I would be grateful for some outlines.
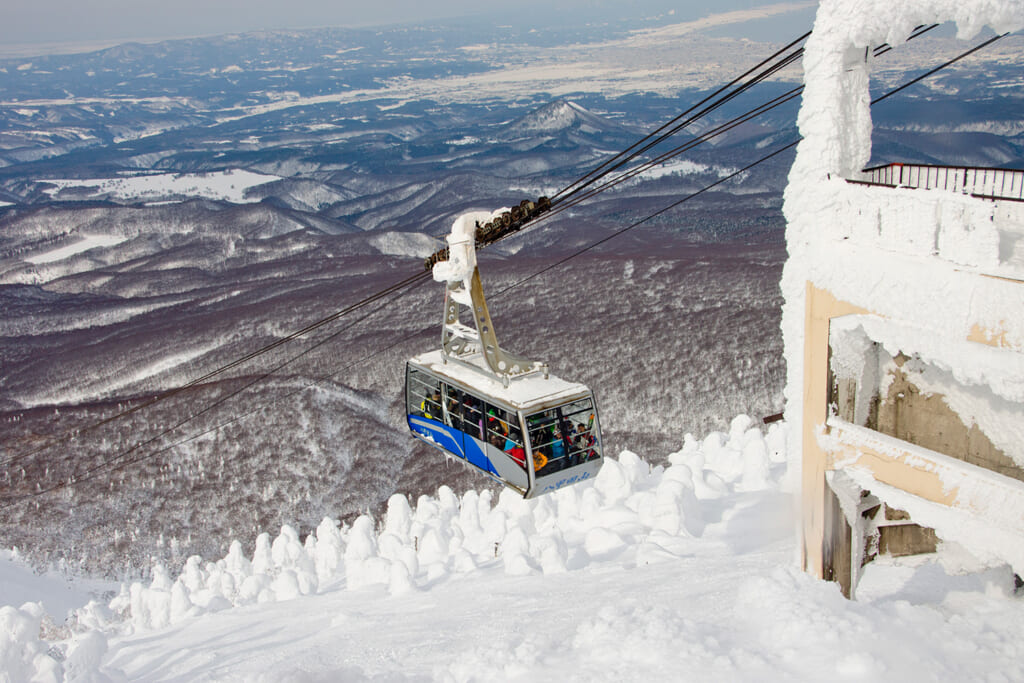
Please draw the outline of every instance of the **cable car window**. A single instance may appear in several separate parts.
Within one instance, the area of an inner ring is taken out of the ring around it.
[[[541,476],[567,467],[567,449],[557,409],[552,409],[541,413],[534,414],[527,418],[527,423],[530,434],[530,442],[538,460],[546,463],[537,471]]]
[[[507,421],[503,420],[498,412],[504,412],[490,405],[486,405],[485,416],[485,427],[487,440],[497,447],[502,449],[508,432],[508,428]]]
[[[462,413],[464,432],[469,435],[481,440],[485,439],[484,430],[484,425],[482,405],[481,401],[471,394],[467,393],[463,395],[462,408]]]
[[[570,460],[575,464],[591,460],[600,456],[600,446],[596,436],[599,432],[597,427],[595,414],[591,399],[586,399],[574,403],[564,408],[567,419],[573,426],[572,446],[570,452]]]
[[[542,471],[538,472],[541,476],[600,457],[600,445],[595,434],[599,433],[592,399],[588,397],[560,407],[533,414],[527,417],[527,424],[530,431],[530,441],[535,451],[543,453],[547,460],[547,464]]]
[[[488,404],[482,404],[484,412],[482,417],[486,441],[491,445],[509,456],[521,467],[525,468],[526,460],[526,454],[517,416],[501,408]]]
[[[589,398],[585,398],[560,407],[564,417],[575,425],[584,424],[588,430],[591,428],[594,417],[593,401]]]
[[[408,408],[410,413],[421,415],[429,419],[442,420],[441,402],[441,382],[435,378],[425,373],[411,369],[409,376]]]
[[[443,394],[443,400],[445,407],[445,423],[450,426],[465,433],[462,404],[463,402],[463,392],[446,384],[442,384]]]

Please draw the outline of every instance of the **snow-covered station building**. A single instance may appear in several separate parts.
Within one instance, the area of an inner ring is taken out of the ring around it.
[[[959,38],[970,39],[987,27],[1001,34],[1024,27],[1024,3],[1019,0],[859,0],[823,0],[804,55],[805,89],[798,124],[802,135],[784,199],[789,257],[783,276],[783,330],[788,368],[786,417],[791,426],[790,469],[801,473],[801,558],[807,573],[837,581],[852,598],[861,568],[878,553],[909,554],[933,551],[939,543],[957,543],[983,562],[1006,562],[1024,576],[1024,171],[889,164],[864,171],[871,158],[870,77],[873,47],[886,43],[898,47],[917,26],[955,21]]]

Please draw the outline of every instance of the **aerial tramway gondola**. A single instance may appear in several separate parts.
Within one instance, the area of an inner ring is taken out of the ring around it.
[[[547,365],[511,355],[499,347],[485,300],[475,255],[477,227],[466,216],[456,221],[448,238],[448,260],[435,254],[426,265],[433,268],[434,279],[446,283],[441,348],[410,358],[406,373],[406,404],[408,425],[415,436],[478,469],[529,499],[594,477],[603,463],[597,407],[593,394],[585,385],[563,380],[549,373]],[[468,309],[473,318],[473,328],[461,322],[462,309]]]

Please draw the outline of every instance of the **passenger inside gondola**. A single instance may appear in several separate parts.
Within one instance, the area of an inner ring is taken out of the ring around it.
[[[519,465],[525,469],[526,465],[526,452],[520,430],[514,426],[517,419],[505,410],[491,406],[487,410],[486,430],[488,435],[488,442],[509,456]]]
[[[514,427],[510,427],[506,433],[506,440],[503,448],[506,450],[516,445],[522,445],[522,438],[520,432],[520,430]]]
[[[539,473],[545,471],[549,463],[549,459],[543,451],[535,451],[532,456],[534,470]]]
[[[526,454],[524,449],[522,446],[513,443],[512,447],[505,451],[515,462],[525,469],[526,463]]]
[[[565,443],[562,432],[557,424],[552,427],[551,456],[551,461],[556,463],[560,469],[565,463],[565,459],[567,452]]]
[[[425,418],[441,421],[442,412],[441,409],[441,397],[439,389],[434,389],[432,393],[421,403],[421,409]]]
[[[507,437],[508,433],[508,423],[500,418],[498,409],[490,406],[487,411],[487,429],[489,433],[496,434]]]
[[[461,392],[451,387],[445,386],[447,398],[446,404],[447,408],[447,424],[460,431],[466,432],[463,422],[462,397]]]

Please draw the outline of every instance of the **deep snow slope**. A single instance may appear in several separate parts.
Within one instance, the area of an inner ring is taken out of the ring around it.
[[[384,520],[361,517],[348,527],[327,519],[305,540],[287,526],[275,540],[262,534],[251,553],[237,543],[216,563],[194,558],[173,573],[156,566],[151,583],[124,586],[116,597],[78,609],[64,627],[54,626],[36,605],[0,608],[0,650],[5,668],[18,681],[38,674],[41,680],[249,681],[740,680],[1020,680],[1024,673],[1019,627],[1024,617],[1024,602],[1013,594],[1013,576],[1007,567],[983,567],[952,544],[935,556],[911,561],[881,558],[867,567],[855,602],[844,600],[835,585],[815,580],[795,568],[793,501],[784,481],[785,424],[763,431],[743,415],[733,420],[729,433],[715,432],[699,441],[688,435],[666,468],[654,467],[628,451],[608,461],[597,479],[534,501],[471,491],[459,498],[446,488],[419,498],[414,509],[403,495],[392,496]],[[35,637],[42,620],[45,640]]]

